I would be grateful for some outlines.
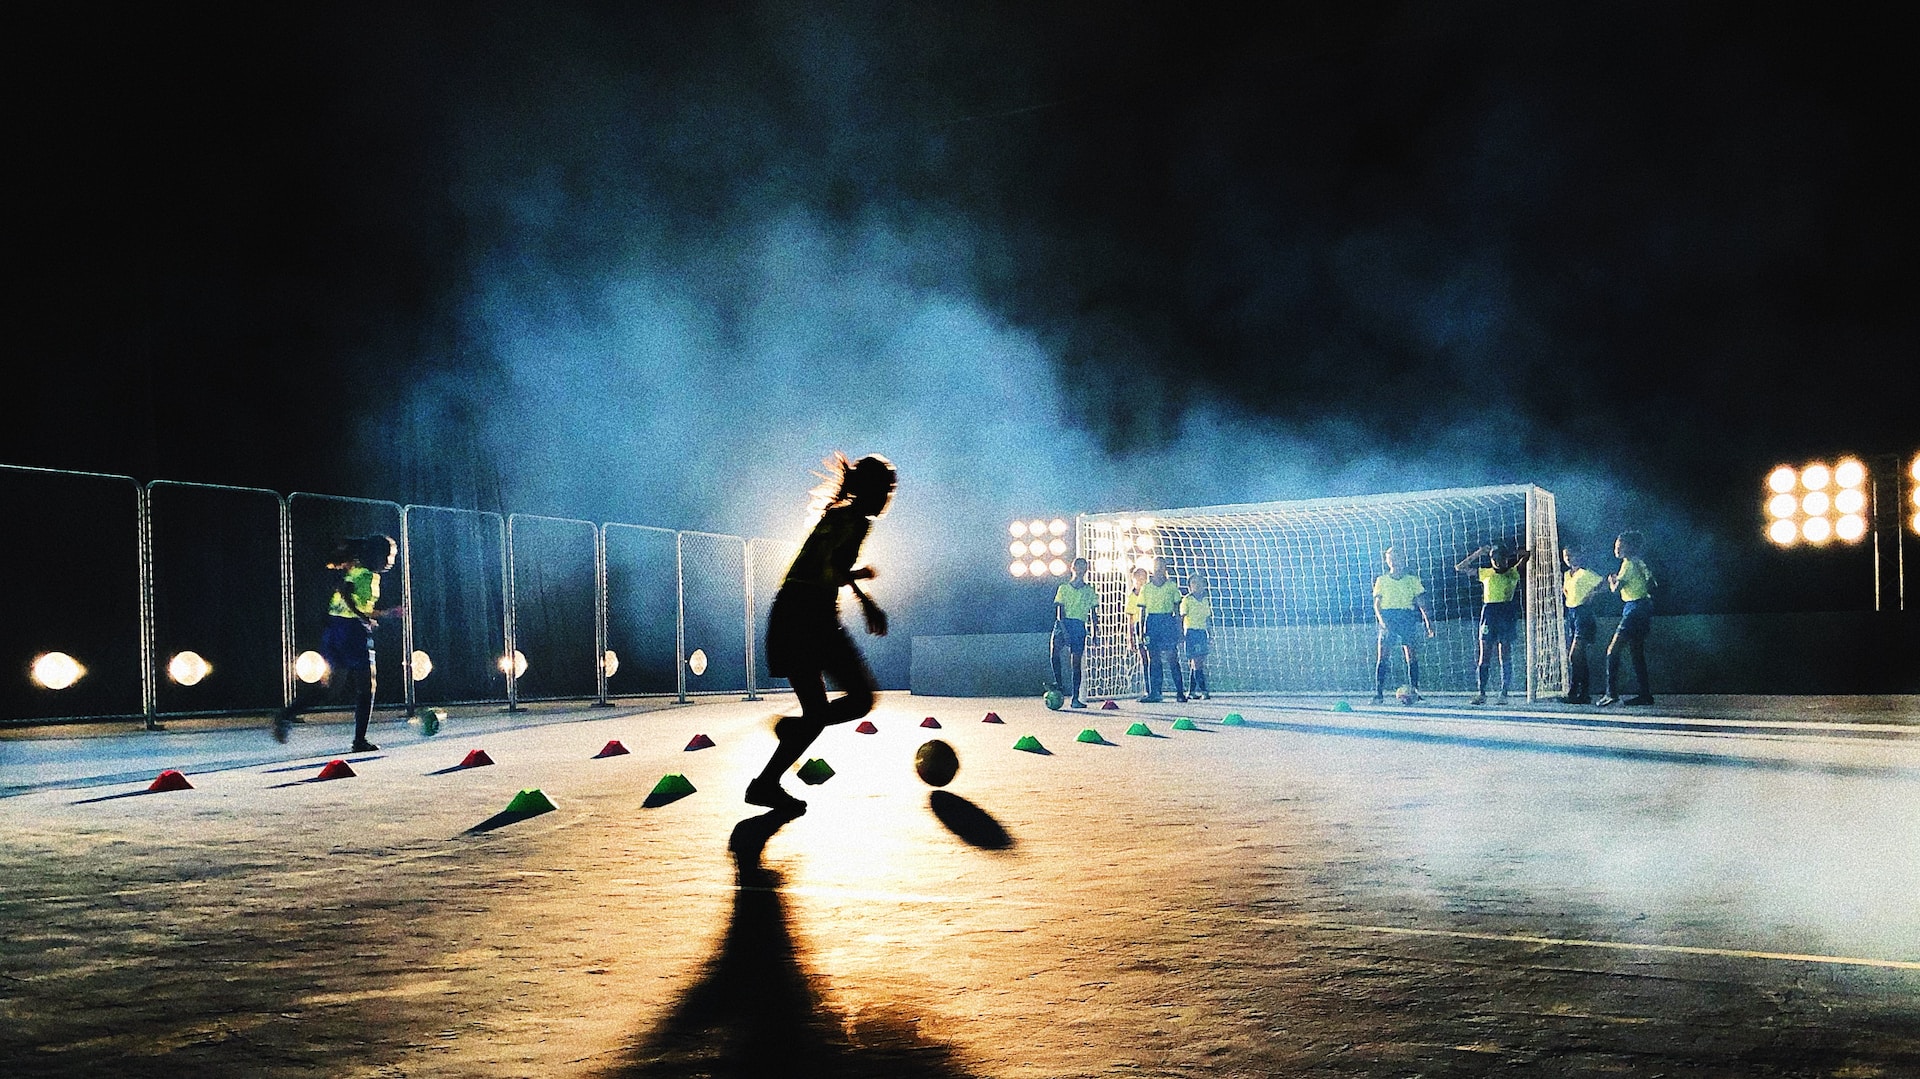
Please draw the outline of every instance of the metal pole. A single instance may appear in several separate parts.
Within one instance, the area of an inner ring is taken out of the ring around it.
[[[140,631],[139,637],[143,720],[145,730],[156,731],[163,729],[157,721],[157,689],[154,676],[154,607],[150,504],[146,489],[136,482],[134,486],[136,501],[136,541],[138,564],[139,611]]]
[[[745,645],[747,694],[743,700],[754,701],[762,699],[757,693],[755,634],[755,558],[751,538],[742,538],[743,556]]]
[[[608,617],[609,598],[608,593],[607,548],[605,527],[603,523],[595,526],[595,583],[596,649],[595,664],[597,675],[598,698],[595,704],[602,707],[610,706],[609,693],[609,678],[606,666],[606,658],[609,650]]]
[[[686,691],[684,545],[684,535],[676,531],[676,665],[677,703],[689,703]]]
[[[293,570],[291,548],[292,523],[289,499],[279,497],[279,535],[281,636],[283,707],[291,707],[294,701],[296,676],[293,601]]]
[[[513,535],[511,515],[502,518],[501,533],[504,570],[503,577],[503,632],[505,647],[502,663],[506,678],[507,712],[518,711],[517,694],[516,657],[517,647],[516,630]]]
[[[402,603],[403,607],[401,624],[403,681],[405,693],[405,715],[411,719],[416,713],[417,698],[413,657],[415,649],[413,616],[414,612],[410,549],[410,506],[402,508],[399,542],[401,565]]]

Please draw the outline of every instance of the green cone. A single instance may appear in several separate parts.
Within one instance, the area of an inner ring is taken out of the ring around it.
[[[663,776],[656,784],[651,793],[657,795],[682,796],[693,793],[697,790],[683,774],[673,773]]]
[[[540,788],[522,789],[510,802],[505,811],[509,813],[539,813],[553,810],[557,807]]]
[[[1172,726],[1173,730],[1194,730],[1198,729],[1197,725],[1189,718],[1184,717],[1176,719]]]
[[[1149,736],[1153,733],[1144,723],[1136,722],[1129,727],[1125,733],[1129,735],[1144,736]]]
[[[837,773],[821,758],[812,758],[804,762],[797,771],[798,776],[805,784],[816,785],[823,783]]]
[[[1238,713],[1229,713],[1223,718],[1221,722],[1223,726],[1241,726],[1245,725],[1246,721],[1242,715]]]
[[[1078,742],[1087,743],[1102,743],[1106,740],[1099,734],[1097,730],[1089,728],[1080,732],[1076,739]]]
[[[1347,700],[1337,700],[1332,707],[1332,710],[1336,712],[1352,712],[1352,707]]]
[[[1028,735],[1020,738],[1015,744],[1013,748],[1017,750],[1033,752],[1044,752],[1044,748],[1034,736]]]

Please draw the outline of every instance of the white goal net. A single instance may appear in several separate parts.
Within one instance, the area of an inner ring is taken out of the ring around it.
[[[1090,514],[1077,517],[1077,551],[1093,563],[1092,579],[1100,596],[1095,632],[1087,648],[1084,694],[1115,697],[1139,694],[1146,679],[1123,612],[1132,567],[1158,559],[1184,591],[1190,573],[1206,574],[1213,604],[1207,672],[1212,691],[1372,696],[1378,633],[1371,589],[1389,545],[1403,552],[1407,571],[1420,576],[1437,634],[1420,647],[1420,689],[1427,694],[1475,690],[1480,586],[1477,576],[1456,572],[1455,565],[1480,546],[1498,542],[1534,552],[1522,578],[1522,618],[1512,651],[1513,690],[1534,698],[1561,691],[1564,673],[1557,531],[1553,494],[1533,485],[1520,485],[1255,504]],[[1406,680],[1398,648],[1388,664],[1388,692]],[[1489,683],[1497,690],[1501,677],[1496,664]]]

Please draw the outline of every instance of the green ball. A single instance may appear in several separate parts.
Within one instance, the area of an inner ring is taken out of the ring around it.
[[[1051,710],[1060,710],[1064,705],[1066,697],[1058,690],[1048,690],[1044,697],[1045,706]]]
[[[936,739],[925,742],[916,752],[914,760],[915,771],[923,781],[934,787],[944,786],[954,778],[959,766],[957,755],[951,746],[944,741]]]

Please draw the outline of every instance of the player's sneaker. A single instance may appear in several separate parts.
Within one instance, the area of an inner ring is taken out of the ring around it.
[[[1484,693],[1480,693],[1470,699],[1468,703],[1474,705],[1484,705],[1487,699]]]
[[[1163,699],[1161,696],[1149,694],[1138,698],[1138,703],[1161,703]]]
[[[272,727],[272,734],[277,743],[285,743],[288,739],[293,718],[289,709],[284,707],[276,711]]]
[[[1583,694],[1578,695],[1572,694],[1568,694],[1558,699],[1563,703],[1577,705],[1586,705],[1594,703],[1591,697]]]
[[[1496,699],[1496,704],[1504,705],[1509,703],[1509,694],[1503,691]]]
[[[1608,707],[1613,706],[1619,703],[1619,698],[1610,695],[1604,695],[1594,702],[1597,706],[1604,707]]]
[[[806,811],[806,802],[788,793],[775,781],[757,779],[750,783],[745,793],[745,800],[748,804],[760,806],[795,815],[802,814]]]
[[[364,739],[359,739],[354,742],[351,747],[350,752],[359,753],[373,752],[379,750],[378,746]]]
[[[1070,706],[1073,708],[1083,709],[1088,707],[1086,703],[1077,697],[1075,697],[1070,702]]]
[[[1628,706],[1650,706],[1655,703],[1655,699],[1650,695],[1644,694],[1640,694],[1626,700],[1623,703]]]
[[[1189,697],[1185,694],[1178,694],[1176,698],[1178,703],[1188,703]]]
[[[1380,705],[1384,703],[1384,697],[1383,693],[1376,692],[1371,699],[1371,704]]]

